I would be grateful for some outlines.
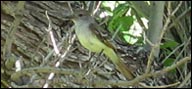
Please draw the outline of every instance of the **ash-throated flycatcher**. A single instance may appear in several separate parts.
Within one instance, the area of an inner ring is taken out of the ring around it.
[[[133,76],[131,72],[121,60],[119,56],[115,53],[114,49],[115,48],[111,46],[107,40],[103,38],[101,34],[99,32],[102,28],[95,22],[94,18],[90,16],[90,15],[87,11],[83,10],[79,10],[74,12],[73,16],[71,16],[71,18],[75,25],[75,32],[82,46],[83,46],[92,52],[100,53],[102,50],[106,56],[110,58],[110,60],[114,63],[116,67],[125,77],[129,79],[133,79]]]

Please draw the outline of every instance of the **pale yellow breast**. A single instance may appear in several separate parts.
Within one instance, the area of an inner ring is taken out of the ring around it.
[[[80,23],[76,24],[75,31],[78,38],[81,44],[82,45],[89,50],[93,52],[97,52],[97,53],[101,52],[101,50],[106,48],[106,45],[99,40],[98,39],[95,35],[95,34],[92,33],[89,29],[89,24],[85,24]]]

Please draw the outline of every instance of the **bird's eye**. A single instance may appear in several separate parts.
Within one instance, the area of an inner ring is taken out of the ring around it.
[[[84,15],[82,14],[77,15],[80,17],[81,17]]]

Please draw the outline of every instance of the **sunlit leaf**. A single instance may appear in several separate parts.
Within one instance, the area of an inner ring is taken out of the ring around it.
[[[132,25],[134,20],[132,16],[125,16],[127,17],[123,16],[125,17],[121,17],[117,20],[117,24],[115,25],[119,26],[121,23],[122,27],[121,31],[125,31],[126,30],[127,31],[131,25]]]

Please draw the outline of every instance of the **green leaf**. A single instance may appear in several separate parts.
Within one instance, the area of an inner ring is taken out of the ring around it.
[[[164,66],[167,66],[165,67],[170,66],[173,64],[174,60],[173,58],[164,59],[167,61],[164,62]]]
[[[110,21],[109,20],[109,24],[108,29],[111,31],[117,28],[119,24],[119,22],[118,22],[121,16],[122,17],[126,12],[127,14],[128,8],[129,10],[128,4],[119,4],[113,11],[113,15]]]
[[[130,35],[123,35],[123,37],[127,43],[128,42],[130,44],[134,44],[137,40],[136,38],[135,40],[135,36],[134,38],[132,34],[132,36]]]
[[[169,59],[164,59],[166,60],[163,65],[166,67],[171,66],[174,62],[175,59],[171,58],[167,58]],[[174,69],[170,71],[171,73],[175,74],[176,73],[176,69]]]
[[[122,25],[122,28],[121,26],[120,31],[128,31],[128,30],[133,23],[134,19],[132,16],[122,16],[124,17],[119,17],[115,19],[112,20],[109,24],[108,28],[111,30],[115,30],[119,27],[118,26]]]
[[[126,11],[127,8],[128,10],[128,4],[124,3],[125,4],[119,4],[113,11],[114,14],[117,14],[121,12]]]
[[[172,48],[177,46],[179,44],[175,41],[168,41],[164,43],[162,44],[164,45],[160,45],[160,46],[161,49],[170,48],[168,47]]]
[[[121,17],[117,20],[116,27],[119,27],[117,26],[122,25],[122,27],[121,31],[127,31],[133,23],[134,20],[132,16],[127,16],[125,17]]]
[[[137,37],[137,39],[138,39],[136,43],[139,44],[145,44],[143,42],[144,38],[142,37]]]

